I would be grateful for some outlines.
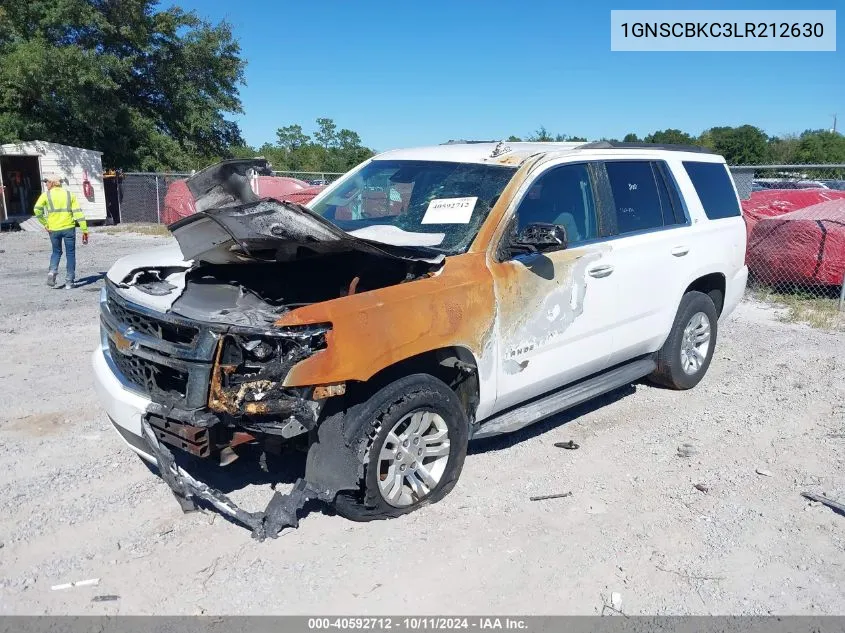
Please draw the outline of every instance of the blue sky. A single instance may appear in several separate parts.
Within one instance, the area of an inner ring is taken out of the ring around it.
[[[751,123],[775,135],[831,126],[833,113],[839,113],[840,129],[845,129],[845,47],[839,35],[837,52],[763,53],[635,53],[610,51],[610,9],[675,9],[678,3],[583,0],[576,2],[533,1],[501,2],[466,0],[412,2],[373,0],[316,2],[204,0],[176,0],[179,5],[215,22],[224,19],[231,23],[248,64],[241,94],[245,113],[237,118],[246,140],[254,146],[275,139],[275,129],[296,122],[312,133],[317,117],[326,116],[359,133],[365,145],[381,150],[397,147],[440,143],[451,138],[503,138],[511,134],[526,136],[542,124],[552,133],[577,134],[588,138],[615,137],[673,127],[696,133],[713,126]],[[803,3],[777,0],[735,3],[702,0],[689,9],[800,9]],[[845,8],[839,1],[819,0],[807,9],[838,9],[837,30],[842,33]]]

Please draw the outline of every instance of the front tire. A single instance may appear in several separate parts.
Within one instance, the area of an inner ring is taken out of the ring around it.
[[[366,415],[366,419],[349,421],[360,429],[358,439],[368,447],[362,456],[364,475],[357,491],[339,493],[334,504],[337,512],[350,520],[367,521],[401,516],[441,499],[453,489],[461,472],[467,451],[468,427],[466,416],[453,390],[439,379],[426,374],[415,374],[396,381],[379,390],[362,406],[347,411],[347,415]]]
[[[718,324],[718,313],[711,297],[701,292],[691,291],[683,296],[671,330],[664,345],[657,354],[657,368],[649,378],[654,382],[673,389],[684,390],[695,387],[705,375],[711,362],[717,338]]]

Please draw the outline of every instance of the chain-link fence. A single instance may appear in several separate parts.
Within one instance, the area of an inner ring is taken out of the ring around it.
[[[730,168],[741,199],[747,200],[754,191],[769,189],[784,189],[788,190],[801,189],[824,188],[836,190],[845,190],[845,164],[809,164],[799,165],[784,165],[732,166]]]
[[[172,185],[189,177],[191,173],[170,173],[130,172],[122,174],[119,180],[119,222],[124,223],[170,223],[184,215],[182,207],[175,213],[172,204],[168,204],[167,195]],[[276,171],[272,174],[277,177],[292,178],[301,182],[296,184],[300,187],[304,187],[305,196],[300,200],[293,194],[292,199],[299,202],[306,202],[319,191],[316,187],[327,185],[344,174],[336,172]],[[283,190],[287,185],[283,183],[268,183],[261,179],[254,184],[260,194],[264,188],[266,195],[275,195],[281,186]],[[184,196],[175,190],[171,194],[178,205]]]
[[[160,223],[168,221],[164,216],[166,194],[171,184],[186,178],[191,175],[187,173],[155,173],[133,172],[123,174],[119,182],[119,219],[121,223]]]
[[[344,172],[320,172],[298,171],[274,171],[273,176],[293,178],[304,182],[313,186],[329,184],[343,175]]]
[[[731,169],[742,203],[748,238],[746,258],[750,273],[749,288],[753,294],[786,305],[795,315],[795,320],[823,323],[838,317],[836,313],[845,310],[845,164],[817,164],[813,165],[782,165],[736,166]]]

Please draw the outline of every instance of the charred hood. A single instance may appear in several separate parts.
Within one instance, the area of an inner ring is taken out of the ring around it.
[[[259,198],[253,191],[250,184],[252,173],[269,173],[269,164],[262,159],[224,161],[199,172],[187,180],[187,185],[194,198],[196,213],[169,226],[185,258],[212,264],[259,262],[287,262],[316,255],[347,253],[361,253],[380,258],[437,264],[442,263],[443,255],[425,247],[393,246],[352,236],[302,205],[271,198]]]

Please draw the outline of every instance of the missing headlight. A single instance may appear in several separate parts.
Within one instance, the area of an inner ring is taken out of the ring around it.
[[[262,331],[231,331],[224,338],[218,351],[217,363],[212,376],[209,398],[209,407],[214,411],[234,415],[295,417],[306,428],[310,428],[315,420],[314,402],[306,403],[301,388],[283,388],[283,382],[289,371],[295,364],[326,347],[326,334],[330,328],[330,324],[289,327]]]
[[[259,334],[254,332],[234,332],[225,338],[221,360],[221,364],[231,367],[229,375],[234,382],[240,382],[244,379],[253,380],[257,378],[282,381],[293,364],[326,347],[326,334],[330,328],[330,324],[316,324],[318,325],[295,326],[263,331]]]
[[[258,339],[253,339],[243,343],[242,348],[248,352],[254,359],[261,361],[265,361],[271,358],[275,351],[273,345],[264,340]]]

